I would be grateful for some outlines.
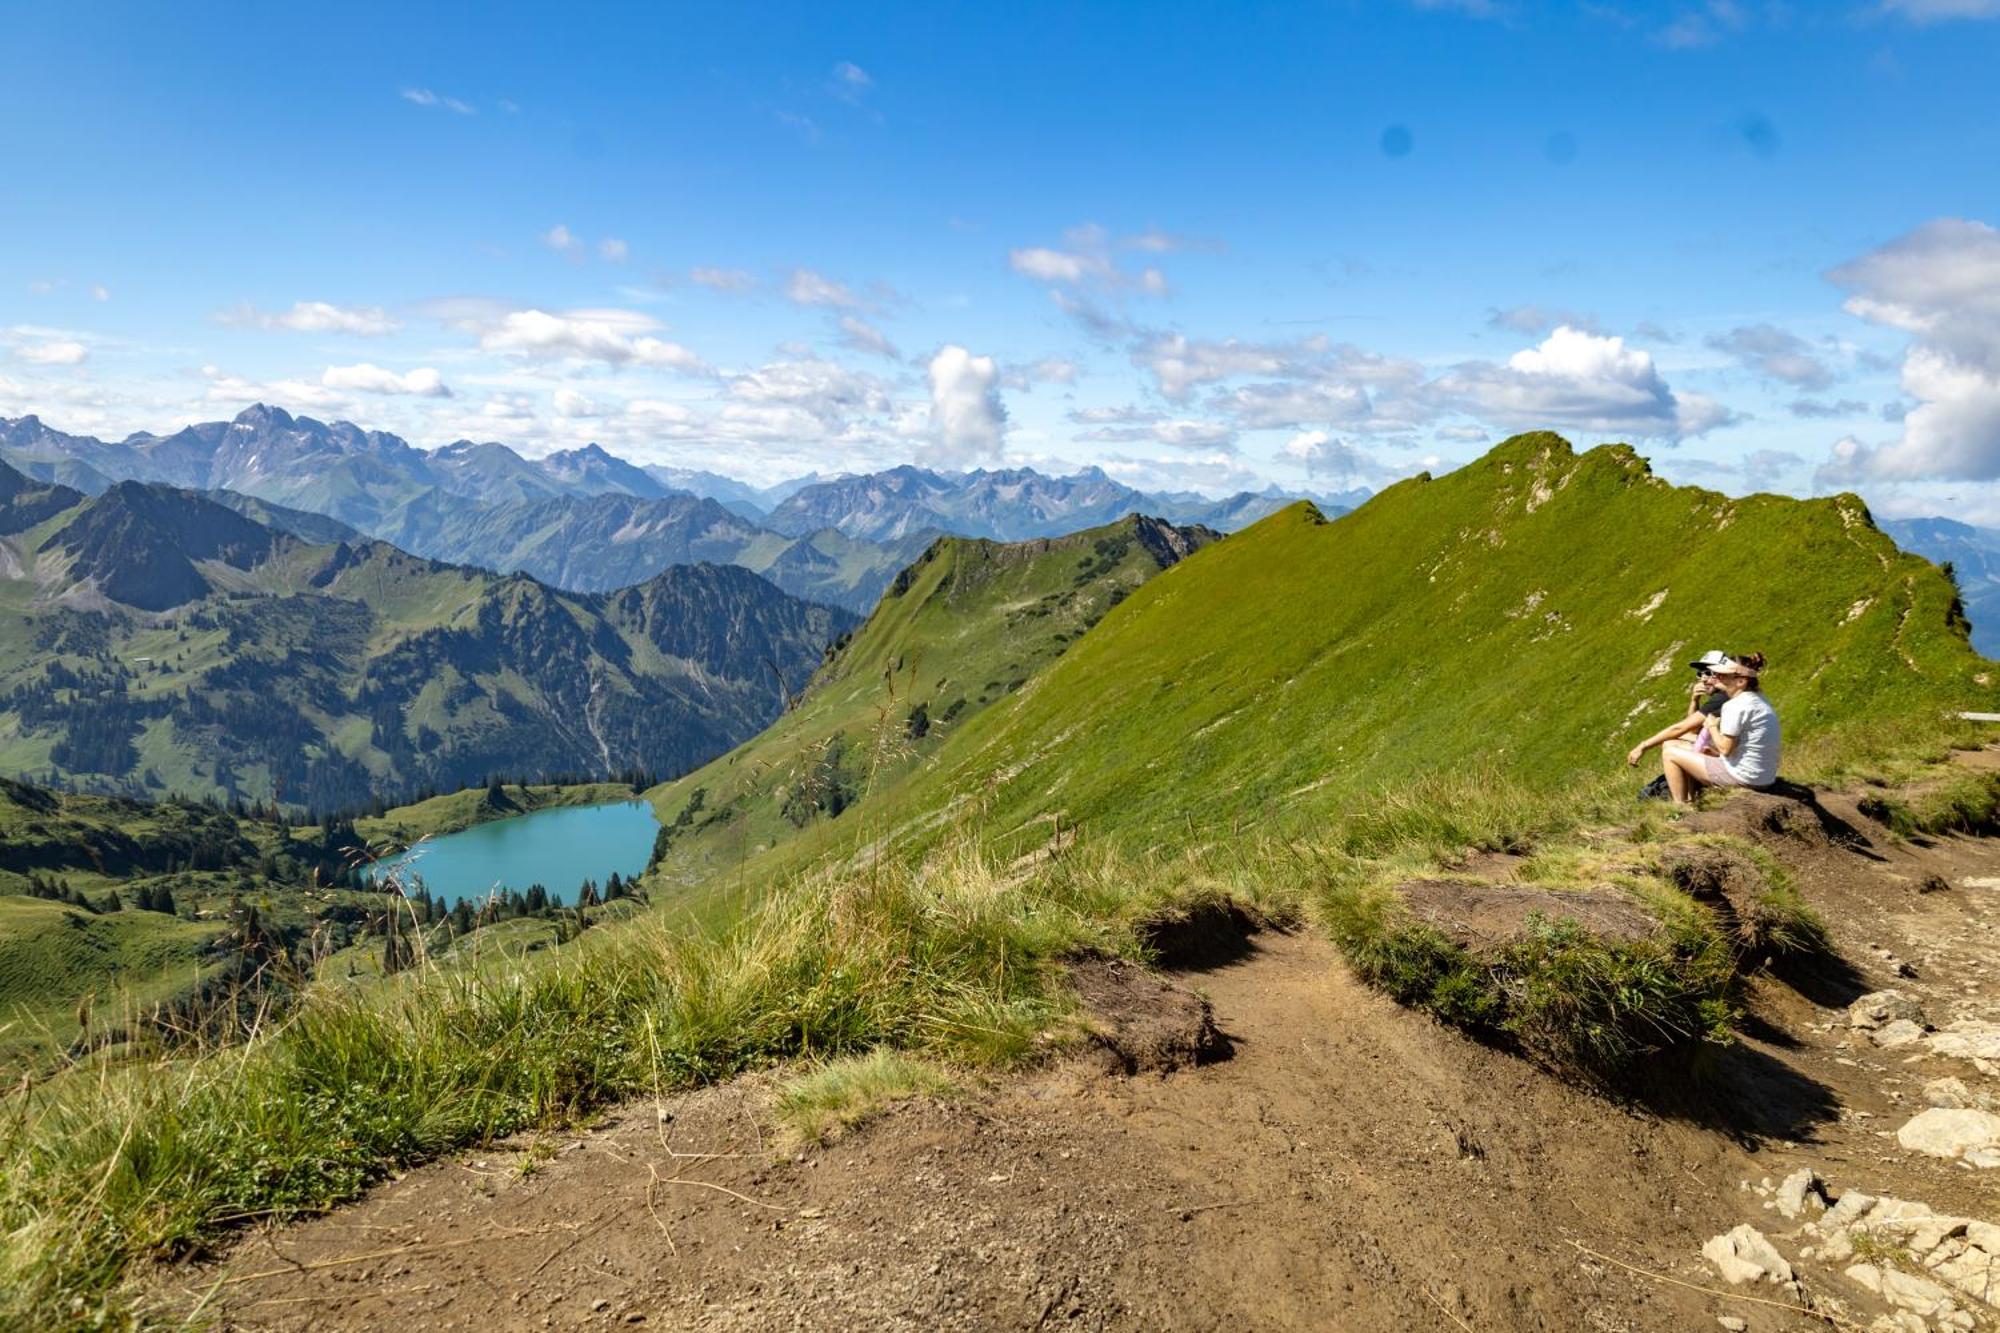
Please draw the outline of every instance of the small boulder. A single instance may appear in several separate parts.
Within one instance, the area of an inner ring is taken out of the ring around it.
[[[1898,990],[1888,989],[1864,995],[1852,1002],[1847,1009],[1851,1027],[1865,1030],[1878,1028],[1899,1020],[1911,1022],[1921,1027],[1926,1023],[1924,1011],[1918,1001]]]
[[[1869,1036],[1876,1046],[1886,1048],[1903,1046],[1922,1040],[1924,1036],[1924,1029],[1916,1023],[1906,1019],[1895,1019],[1872,1030]]]
[[[1984,1166],[1989,1164],[2000,1165],[2000,1115],[1985,1111],[1934,1107],[1918,1114],[1899,1129],[1897,1138],[1902,1147],[1937,1157],[1966,1160],[1974,1165]]]
[[[1747,1224],[1741,1224],[1727,1233],[1713,1238],[1703,1246],[1702,1254],[1725,1280],[1733,1284],[1766,1280],[1776,1283],[1790,1282],[1794,1276],[1791,1266],[1762,1233]]]
[[[1812,1168],[1800,1168],[1789,1175],[1780,1183],[1774,1196],[1774,1204],[1781,1215],[1789,1220],[1797,1219],[1805,1210],[1809,1203],[1824,1206],[1819,1180]]]

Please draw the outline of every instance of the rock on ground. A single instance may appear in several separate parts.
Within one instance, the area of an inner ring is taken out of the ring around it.
[[[1934,1107],[1920,1113],[1904,1124],[1897,1134],[1898,1142],[1905,1148],[1933,1156],[1963,1160],[1977,1167],[2000,1167],[2000,1114],[1975,1109]]]
[[[1742,1223],[1727,1233],[1715,1237],[1703,1246],[1702,1254],[1729,1283],[1735,1284],[1765,1280],[1780,1283],[1792,1281],[1792,1267],[1761,1232]]]

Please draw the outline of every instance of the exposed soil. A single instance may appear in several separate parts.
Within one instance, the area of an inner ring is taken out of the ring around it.
[[[768,1136],[768,1077],[628,1107],[524,1175],[524,1144],[501,1145],[417,1170],[327,1218],[248,1234],[220,1265],[162,1272],[161,1291],[182,1312],[200,1301],[229,1328],[1150,1329],[1699,1330],[1728,1315],[1758,1332],[1827,1327],[1806,1316],[1739,1298],[1794,1299],[1775,1286],[1729,1288],[1698,1258],[1702,1243],[1744,1221],[1766,1230],[1798,1267],[1805,1295],[1865,1325],[1880,1309],[1831,1268],[1814,1268],[1751,1185],[1810,1165],[1841,1187],[1925,1201],[1941,1212],[2000,1214],[2000,1176],[1903,1151],[1893,1130],[1924,1104],[1916,1089],[1943,1073],[1998,1091],[1996,1075],[1912,1048],[1880,1049],[1848,1026],[1843,1006],[1864,992],[1892,985],[1922,998],[1934,1022],[1996,1015],[2000,886],[1994,845],[1970,838],[1891,844],[1841,796],[1821,806],[1844,830],[1740,800],[1693,818],[1698,827],[1750,833],[1785,861],[1807,899],[1829,917],[1844,962],[1750,980],[1751,1036],[1708,1062],[1699,1081],[1662,1074],[1658,1095],[1625,1105],[1567,1085],[1392,1003],[1354,980],[1324,940],[1215,917],[1171,954],[1200,964],[1159,979],[1126,965],[1084,964],[1077,982],[1101,1013],[1105,1049],[950,1100],[906,1102],[827,1147],[780,1155]]]
[[[1642,939],[1660,932],[1658,920],[1626,895],[1614,889],[1607,892],[1570,892],[1512,884],[1495,884],[1459,879],[1408,881],[1397,887],[1411,915],[1432,925],[1478,957],[1520,938],[1533,920],[1572,919],[1594,935],[1611,940]]]

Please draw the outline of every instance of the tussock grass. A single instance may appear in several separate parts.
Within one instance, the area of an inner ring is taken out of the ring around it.
[[[1859,803],[1863,813],[1883,824],[1894,836],[1909,837],[1947,833],[1979,835],[2000,832],[2000,772],[1959,770],[1949,771],[1903,795],[1872,792]]]
[[[863,1055],[834,1059],[786,1082],[776,1095],[772,1111],[782,1130],[796,1141],[821,1144],[868,1119],[896,1102],[918,1096],[944,1097],[959,1091],[959,1081],[937,1064],[881,1047]]]
[[[198,1252],[232,1219],[324,1209],[399,1166],[518,1129],[572,1120],[609,1101],[651,1089],[688,1086],[783,1056],[836,1056],[884,1043],[975,1064],[1020,1059],[1063,1010],[1049,977],[1050,959],[1081,947],[1123,948],[1093,901],[1106,887],[1095,874],[1053,873],[1009,886],[965,858],[860,879],[804,881],[719,930],[654,918],[603,931],[512,969],[425,969],[371,995],[331,986],[314,991],[277,1032],[243,1047],[66,1077],[14,1096],[0,1110],[0,1326],[47,1326],[62,1319],[120,1318],[116,1284],[135,1259]]]
[[[1730,952],[1714,922],[1683,896],[1662,888],[1648,898],[1665,926],[1659,937],[1627,941],[1605,940],[1568,918],[1533,917],[1520,935],[1488,954],[1476,955],[1428,923],[1409,918],[1388,884],[1364,881],[1328,884],[1317,907],[1344,955],[1362,978],[1404,1003],[1483,1036],[1508,1042],[1555,1068],[1591,1077],[1616,1078],[1629,1072],[1639,1058],[1664,1048],[1729,1040],[1734,1016],[1734,973]]]

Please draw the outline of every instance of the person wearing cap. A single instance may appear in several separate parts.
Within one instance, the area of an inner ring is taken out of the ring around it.
[[[1663,747],[1663,770],[1673,801],[1689,805],[1702,786],[1766,788],[1776,782],[1781,748],[1779,717],[1758,688],[1765,659],[1761,653],[1739,655],[1711,668],[1710,673],[1728,698],[1709,731],[1716,753],[1705,754],[1683,740],[1667,741]]]
[[[1683,718],[1649,737],[1631,749],[1626,756],[1628,766],[1636,767],[1649,749],[1696,734],[1695,748],[1701,753],[1714,753],[1714,748],[1706,729],[1708,723],[1720,713],[1727,697],[1710,673],[1714,668],[1731,660],[1727,654],[1716,649],[1687,664],[1697,675],[1697,681],[1690,694],[1688,713]],[[1641,795],[1664,797],[1667,791],[1650,789]],[[1656,778],[1654,788],[1664,781]]]

